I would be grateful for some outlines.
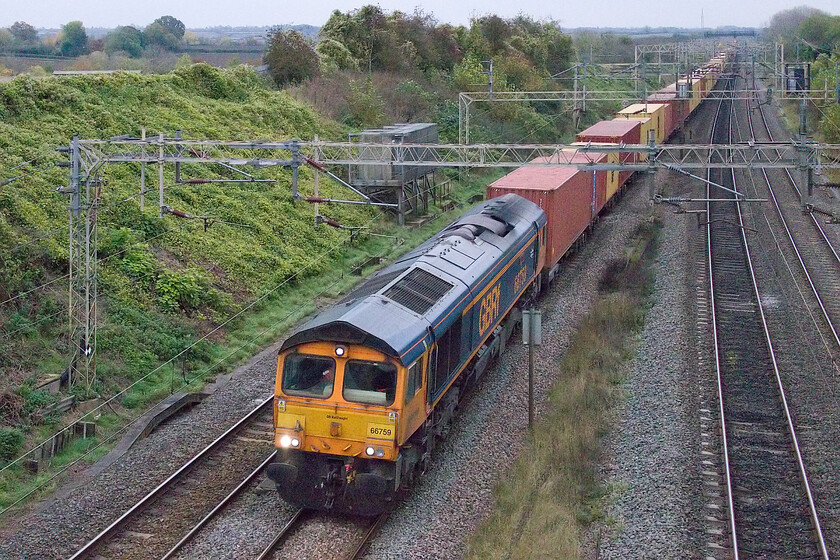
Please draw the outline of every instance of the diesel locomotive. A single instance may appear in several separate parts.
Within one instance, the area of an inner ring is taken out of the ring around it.
[[[338,303],[315,317],[284,342],[279,352],[275,391],[275,444],[280,452],[268,471],[283,499],[303,507],[368,515],[376,515],[425,469],[437,439],[446,432],[465,388],[482,374],[490,360],[501,351],[514,326],[507,320],[518,301],[538,280],[543,267],[546,216],[538,206],[512,193],[480,204],[416,249],[372,277]]]

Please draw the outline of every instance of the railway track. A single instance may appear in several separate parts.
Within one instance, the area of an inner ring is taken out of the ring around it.
[[[257,476],[273,457],[272,420],[272,398],[268,398],[187,462],[76,552],[69,560],[88,558],[168,558],[187,542],[217,513]]]
[[[727,490],[733,558],[828,558],[820,524],[780,375],[754,272],[740,205],[734,201],[707,202],[707,243],[714,343],[723,448],[724,477]],[[713,126],[713,142],[731,142],[732,102],[723,100],[719,104]],[[711,170],[708,179],[729,189],[737,190],[733,170]]]
[[[774,186],[766,170],[762,168],[761,172],[767,185],[774,206],[809,286],[816,299],[817,304],[833,343],[835,351],[840,351],[840,254],[830,241],[817,217],[813,211],[801,212],[802,193],[788,169],[779,174],[789,188]],[[775,141],[760,102],[757,106],[764,135],[771,141]],[[757,139],[752,117],[752,112],[749,106],[747,112],[749,129],[752,139]]]
[[[344,560],[357,560],[363,557],[370,543],[384,522],[388,518],[390,511],[386,511],[375,517],[369,519],[345,517],[340,522],[333,516],[330,521],[339,522],[348,526],[351,532],[358,534],[358,538],[347,543],[351,548],[346,551],[339,551],[319,550],[319,558],[329,558],[332,552],[335,558],[340,558]],[[278,558],[295,557],[283,551],[282,547],[295,533],[303,531],[317,531],[317,528],[313,529],[307,524],[317,524],[325,514],[301,509],[297,511],[259,555],[257,560],[268,560]]]

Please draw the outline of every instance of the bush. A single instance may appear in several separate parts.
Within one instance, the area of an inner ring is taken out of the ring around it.
[[[328,38],[324,38],[317,44],[316,49],[326,67],[341,70],[359,70],[359,62],[345,45],[338,41]]]
[[[167,311],[173,312],[179,309],[188,310],[194,310],[203,305],[211,305],[218,302],[218,295],[211,287],[202,272],[196,269],[176,272],[165,270],[158,277],[156,287],[160,304]]]
[[[19,452],[24,441],[24,436],[20,429],[15,428],[5,427],[0,430],[0,460],[8,461],[16,457]]]
[[[104,47],[106,53],[111,54],[118,52],[124,52],[129,56],[135,58],[140,57],[143,52],[143,42],[144,40],[142,32],[131,26],[122,26],[117,28],[106,36]]]
[[[378,95],[371,81],[369,79],[363,87],[354,81],[350,85],[350,92],[347,97],[348,109],[348,113],[343,119],[346,124],[350,126],[360,128],[381,126],[384,118],[384,106],[382,100]]]
[[[238,82],[230,77],[230,73],[205,63],[200,63],[176,69],[174,73],[182,80],[180,84],[184,89],[192,90],[196,93],[213,99],[243,101],[247,100],[247,93]]]

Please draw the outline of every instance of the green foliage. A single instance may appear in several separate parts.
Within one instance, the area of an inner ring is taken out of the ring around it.
[[[506,41],[513,35],[513,30],[509,22],[494,14],[473,20],[472,25],[478,28],[485,42],[489,56],[494,56],[505,50],[506,46]]]
[[[105,52],[112,54],[116,52],[123,52],[132,57],[138,57],[142,55],[143,51],[143,33],[137,29],[131,26],[121,26],[106,35],[104,44]]]
[[[396,11],[390,14],[385,14],[379,6],[366,5],[346,14],[336,10],[321,29],[321,38],[343,44],[353,59],[357,60],[360,66],[371,70],[410,71],[415,68],[427,71],[434,69],[451,69],[462,56],[450,25],[438,26],[434,18],[418,10],[411,15]]]
[[[454,67],[452,79],[454,87],[460,91],[475,91],[483,88],[482,87],[488,80],[487,76],[482,75],[483,68],[481,62],[477,57],[471,56],[467,56],[458,64]]]
[[[168,50],[176,50],[180,43],[180,38],[175,35],[160,22],[156,21],[146,27],[143,32],[143,36],[144,44],[148,46],[156,46]]]
[[[0,28],[0,48],[4,49],[8,48],[12,45],[14,41],[14,37],[8,29]]]
[[[812,15],[822,13],[818,10],[804,5],[799,6],[778,12],[772,16],[769,25],[763,34],[771,41],[780,41],[790,45],[795,41],[795,37],[799,27],[805,19]]]
[[[166,15],[156,19],[153,23],[158,24],[167,32],[173,36],[177,41],[181,41],[185,34],[185,26],[183,22],[172,16]]]
[[[391,100],[392,109],[398,116],[399,122],[414,122],[418,116],[426,113],[432,105],[434,97],[419,84],[412,80],[404,80],[398,83],[394,91],[395,94]]]
[[[831,56],[821,53],[811,65],[811,83],[813,89],[822,89],[825,85],[830,91],[831,96],[836,88],[836,81],[835,66],[840,60],[840,36],[834,42],[835,53]],[[818,119],[818,129],[828,143],[840,143],[840,103],[830,103],[820,109],[820,115]],[[840,22],[840,17],[836,18]]]
[[[506,55],[499,57],[494,67],[494,86],[509,91],[538,91],[546,89],[546,84],[529,60],[524,55]]]
[[[63,26],[57,43],[58,52],[63,56],[74,57],[86,53],[88,38],[84,27],[81,21],[71,21]]]
[[[833,16],[822,13],[816,13],[805,19],[799,26],[799,35],[812,45],[825,51],[830,52],[835,48],[840,45],[840,16]]]
[[[382,99],[379,97],[370,80],[361,85],[355,81],[350,83],[350,93],[347,98],[349,112],[343,119],[347,125],[356,128],[365,128],[381,126],[384,118],[384,109]]]
[[[194,310],[205,304],[213,302],[213,292],[210,288],[210,283],[201,271],[194,269],[176,272],[164,270],[156,280],[156,290],[158,294],[158,300],[164,310],[173,312],[179,309],[188,310]]]
[[[30,417],[34,415],[42,413],[44,409],[58,401],[58,396],[43,390],[34,390],[31,383],[26,383],[19,388],[18,392],[24,400],[23,413]]]
[[[275,179],[272,184],[173,186],[166,191],[166,203],[193,215],[209,215],[235,225],[217,223],[205,231],[201,224],[157,215],[156,196],[147,196],[145,213],[138,206],[139,165],[107,166],[99,221],[99,309],[101,315],[98,366],[106,391],[148,372],[247,303],[305,267],[301,279],[331,267],[331,258],[313,261],[316,256],[333,247],[344,234],[331,229],[313,230],[311,207],[291,204],[289,172],[278,169],[259,169],[257,177]],[[39,155],[46,165],[65,158],[53,150],[77,134],[87,138],[104,138],[128,133],[139,135],[142,125],[152,134],[184,129],[186,137],[205,138],[341,138],[345,132],[284,93],[270,90],[263,77],[244,65],[226,71],[200,63],[164,76],[125,74],[35,80],[24,76],[0,85],[0,172]],[[13,332],[0,361],[0,397],[21,384],[26,373],[60,374],[66,366],[67,198],[46,187],[66,184],[66,170],[45,165],[44,170],[0,189],[0,301],[53,280],[49,290],[38,290],[0,309],[0,337]],[[372,217],[370,209],[340,207],[323,210],[346,225],[360,225]],[[183,166],[185,177],[229,176],[214,166]],[[321,182],[322,196],[345,197],[335,184]],[[311,192],[311,175],[302,171],[300,189]],[[191,362],[201,364],[207,351],[191,353]],[[174,185],[171,168],[166,170],[166,185]]]
[[[316,45],[315,49],[320,56],[323,63],[327,69],[348,70],[359,70],[359,62],[344,44],[334,39],[328,38],[324,38]]]
[[[0,428],[0,460],[7,461],[13,459],[19,453],[24,440],[24,435],[20,429],[7,427]]]
[[[291,29],[274,28],[269,33],[266,51],[263,58],[264,62],[268,65],[270,75],[279,87],[299,82],[318,74],[320,66],[319,56],[315,49],[307,39],[298,31]]]

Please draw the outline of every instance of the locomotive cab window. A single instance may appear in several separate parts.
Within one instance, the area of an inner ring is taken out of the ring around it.
[[[422,360],[418,359],[408,368],[406,385],[405,402],[409,402],[419,389],[422,384]]]
[[[332,394],[334,385],[336,365],[334,360],[330,357],[299,354],[289,354],[284,361],[282,388],[283,392],[288,395],[322,398],[328,397]]]
[[[375,362],[355,360],[349,360],[345,366],[343,386],[343,396],[345,400],[364,404],[391,405],[394,401],[396,389],[397,371],[395,365],[385,362]]]

